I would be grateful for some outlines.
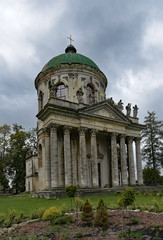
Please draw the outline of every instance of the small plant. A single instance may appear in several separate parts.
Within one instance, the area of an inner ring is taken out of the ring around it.
[[[61,237],[65,239],[69,239],[70,238],[70,234],[69,230],[65,229],[65,231],[64,229],[60,235]]]
[[[126,232],[122,232],[119,234],[119,238],[128,239],[128,236],[130,240],[130,236],[131,237],[135,239],[135,238],[138,239],[136,238],[141,238],[142,236],[143,234],[144,236],[144,232],[142,231],[136,232],[136,233],[132,231],[131,231],[130,227]]]
[[[51,220],[61,216],[61,210],[60,210],[55,207],[52,207],[46,210],[45,211],[43,215],[43,219],[46,220],[48,220],[53,221]]]
[[[51,219],[51,223],[52,227],[54,225],[62,225],[67,224],[68,225],[74,221],[73,218],[73,216],[71,215],[62,215],[64,216],[60,216],[53,219]]]
[[[30,219],[38,219],[39,217],[39,213],[38,209],[33,209],[30,213],[29,215]]]
[[[135,225],[140,223],[140,220],[137,218],[133,217],[134,218],[131,218],[132,225],[133,223]]]
[[[104,203],[103,199],[99,199],[97,207],[97,211],[102,207],[104,207]]]
[[[6,217],[7,216],[3,213],[1,213],[0,216],[0,227],[3,227]]]
[[[6,221],[6,226],[9,227],[13,224],[14,224],[16,216],[16,210],[10,210],[8,216],[7,223]]]
[[[83,205],[82,211],[82,215],[81,220],[89,224],[90,224],[93,219],[93,213],[92,206],[89,200],[87,198]]]
[[[23,222],[24,218],[24,213],[25,212],[21,211],[17,213],[17,223],[19,223]]]
[[[109,223],[109,216],[105,207],[103,206],[101,206],[98,210],[96,214],[95,220],[95,224],[102,227],[107,227]]]
[[[152,201],[154,202],[154,210],[157,214],[158,213],[160,212],[160,208],[157,201],[156,200]]]
[[[75,198],[75,204],[76,208],[80,210],[81,211],[82,211],[83,203],[83,202],[80,198],[76,197]]]
[[[104,237],[108,235],[108,233],[104,231],[105,232],[101,232],[101,236]]]
[[[39,219],[42,219],[43,215],[45,211],[45,209],[43,208],[39,208],[38,211],[38,215]]]
[[[73,185],[69,185],[71,186],[67,186],[65,190],[66,194],[70,199],[71,197],[71,210],[72,208],[72,199],[74,199],[76,195],[77,191],[77,187]]]
[[[85,235],[81,232],[77,232],[75,235],[76,238],[83,238],[84,236]]]

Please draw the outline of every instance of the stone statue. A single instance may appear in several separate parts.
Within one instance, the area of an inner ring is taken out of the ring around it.
[[[131,112],[131,104],[129,102],[128,105],[126,107],[126,112],[127,110],[126,115],[129,116],[130,116]]]
[[[114,104],[114,101],[112,97],[108,99],[109,103]]]
[[[117,105],[120,110],[122,111],[124,109],[122,100],[120,100]]]
[[[83,103],[83,96],[84,94],[81,88],[80,87],[76,94],[78,99],[79,104],[80,103]]]
[[[138,110],[139,109],[136,104],[133,108],[133,117],[136,118],[137,118]]]

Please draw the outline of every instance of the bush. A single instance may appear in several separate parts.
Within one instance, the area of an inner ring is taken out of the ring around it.
[[[75,205],[77,208],[78,209],[81,211],[82,211],[83,203],[83,202],[80,198],[76,197],[75,198]]]
[[[157,201],[156,200],[152,201],[154,202],[154,210],[157,214],[158,213],[160,212],[160,208]]]
[[[6,215],[2,213],[0,215],[0,227],[3,227],[6,217]]]
[[[83,205],[82,211],[82,215],[81,220],[87,223],[91,223],[91,222],[93,219],[93,213],[92,206],[89,200],[87,198]]]
[[[13,224],[14,224],[16,216],[16,210],[10,210],[8,216],[7,223],[6,221],[6,226],[9,227]]]
[[[29,215],[29,218],[32,219],[38,219],[39,217],[39,213],[38,209],[35,209],[31,211]]]
[[[138,218],[133,217],[132,219],[131,217],[131,222],[136,225],[136,224],[140,224],[138,223],[140,222]]]
[[[67,224],[67,225],[73,222],[73,218],[72,215],[62,215],[64,216],[60,216],[53,219],[51,219],[51,224],[52,226],[57,225],[62,225]]]
[[[67,186],[65,190],[66,194],[69,198],[74,198],[77,192],[77,187],[73,185],[69,185],[71,186]]]
[[[95,220],[95,224],[102,227],[107,227],[109,223],[109,216],[105,207],[103,206],[101,206],[98,210],[96,214]]]
[[[136,194],[133,188],[131,187],[127,187],[125,191],[121,192],[120,198],[119,201],[119,205],[124,208],[125,207],[126,207],[132,204],[135,200],[135,196]]]
[[[39,208],[38,211],[38,215],[39,219],[42,219],[43,215],[45,211],[45,209],[43,208]]]
[[[55,217],[60,217],[61,215],[61,210],[60,210],[55,207],[52,207],[46,210],[45,211],[43,215],[43,219],[46,220],[51,220],[57,218]]]
[[[21,211],[17,213],[17,223],[19,223],[23,222],[24,218],[24,213],[25,212]]]
[[[104,207],[104,203],[103,199],[99,199],[97,207],[97,211],[102,207]]]
[[[85,235],[81,232],[77,232],[75,235],[76,238],[83,238],[84,236]]]

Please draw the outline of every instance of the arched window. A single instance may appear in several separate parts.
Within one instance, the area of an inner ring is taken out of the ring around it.
[[[43,93],[44,92],[40,91],[39,96],[39,110],[42,110],[43,108]]]
[[[93,104],[94,102],[94,89],[92,85],[88,84],[87,87],[87,104]]]
[[[65,93],[65,85],[62,83],[58,85],[56,91],[56,98],[63,99],[65,99],[66,98]]]
[[[42,167],[42,146],[43,145],[39,144],[38,153],[38,167]]]

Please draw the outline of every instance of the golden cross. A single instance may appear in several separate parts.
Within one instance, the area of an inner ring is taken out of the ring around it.
[[[70,33],[70,37],[66,37],[70,40],[70,44],[73,42],[71,41],[75,41],[71,38],[71,34]]]

